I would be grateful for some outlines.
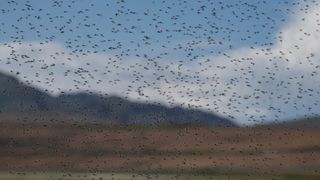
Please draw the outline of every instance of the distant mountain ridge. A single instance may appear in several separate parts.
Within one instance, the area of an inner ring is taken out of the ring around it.
[[[310,117],[302,118],[291,120],[280,122],[274,122],[267,124],[261,125],[262,127],[277,128],[290,128],[294,129],[298,128],[307,129],[313,128],[314,129],[319,129],[320,127],[320,117],[316,117]]]
[[[65,117],[77,121],[100,121],[115,124],[128,125],[132,124],[143,125],[183,125],[187,124],[198,125],[208,125],[216,127],[222,127],[237,126],[233,122],[225,118],[209,113],[198,110],[194,110],[177,107],[169,108],[165,106],[132,102],[115,96],[103,97],[96,94],[80,93],[59,95],[58,97],[53,97],[35,88],[23,84],[14,77],[0,73],[0,119],[2,120],[7,117],[15,118],[16,120],[20,119],[36,120],[34,119],[53,120]]]

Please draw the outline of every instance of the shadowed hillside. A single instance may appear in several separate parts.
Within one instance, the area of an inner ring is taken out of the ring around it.
[[[186,109],[178,107],[169,108],[160,105],[137,103],[126,100],[115,96],[109,97],[105,97],[94,94],[83,93],[71,94],[65,94],[57,97],[53,97],[32,87],[27,86],[21,83],[17,79],[0,73],[0,108],[1,116],[9,120],[29,120],[33,121],[40,120],[60,121],[62,117],[71,121],[95,121],[126,125],[132,124],[143,125],[158,125],[162,126],[171,125],[183,125],[187,124],[200,125],[207,125],[223,127],[230,126],[235,126],[235,124],[228,120],[219,116],[197,110]]]

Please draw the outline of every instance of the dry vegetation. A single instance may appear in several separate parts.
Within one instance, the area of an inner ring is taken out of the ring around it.
[[[254,128],[220,128],[186,127],[157,128],[153,127],[120,127],[89,124],[52,124],[10,123],[0,122],[0,171],[49,171],[94,172],[176,172],[246,174],[289,174],[320,175],[320,131],[315,129]]]

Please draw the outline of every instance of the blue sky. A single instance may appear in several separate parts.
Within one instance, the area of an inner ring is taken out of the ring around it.
[[[137,101],[195,108],[233,118],[239,125],[290,119],[298,117],[318,115],[320,85],[317,81],[318,76],[319,52],[318,10],[320,10],[317,1],[173,1],[151,1],[147,0],[131,1],[69,1],[49,1],[35,0],[33,1],[1,2],[0,25],[0,70],[12,74],[19,72],[19,78],[54,95],[61,93],[87,90],[104,94],[114,94]],[[22,54],[27,55],[32,63],[21,57]],[[10,54],[12,49],[16,50]]]
[[[132,49],[139,44],[143,46],[137,50],[140,53],[147,52],[151,54],[149,50],[157,48],[154,54],[159,53],[159,48],[163,51],[167,51],[172,56],[181,56],[185,59],[186,53],[168,48],[161,48],[162,44],[168,47],[181,43],[196,41],[205,41],[209,38],[214,40],[218,43],[207,47],[202,50],[194,53],[204,55],[227,50],[230,45],[234,48],[238,48],[254,46],[259,46],[275,42],[275,35],[279,30],[288,20],[288,14],[286,10],[294,8],[294,3],[284,3],[287,1],[269,1],[265,3],[262,1],[213,1],[209,3],[208,1],[189,1],[180,5],[178,1],[151,1],[147,0],[133,1],[126,1],[123,3],[117,3],[117,1],[76,1],[76,3],[70,3],[73,1],[64,1],[60,3],[56,3],[49,1],[34,0],[29,3],[21,1],[16,5],[15,3],[3,3],[1,7],[7,12],[1,15],[2,31],[7,33],[1,37],[1,42],[11,42],[16,36],[20,39],[23,34],[23,41],[39,41],[51,38],[58,42],[68,46],[68,42],[72,42],[71,49],[78,50],[77,45],[86,50],[95,51],[102,51],[106,49],[107,53],[115,54],[119,53],[122,49]],[[120,42],[123,48],[120,50],[111,50],[107,48],[116,46]],[[150,45],[145,44],[143,40],[145,35],[151,38],[148,41]],[[24,32],[16,34],[16,27]],[[125,28],[133,33],[125,32]],[[162,33],[156,33],[161,29]],[[156,17],[156,21],[151,20]],[[210,31],[215,32],[210,35]],[[95,47],[96,43],[100,47]],[[211,15],[215,13],[216,17]],[[177,30],[183,30],[178,33]],[[220,42],[224,44],[217,44]]]

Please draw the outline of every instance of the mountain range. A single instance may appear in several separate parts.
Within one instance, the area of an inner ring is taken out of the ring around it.
[[[21,82],[15,77],[0,73],[0,120],[21,121],[73,121],[96,122],[104,122],[112,124],[129,125],[154,125],[158,126],[177,125],[208,125],[216,127],[226,127],[237,126],[232,121],[214,114],[192,109],[187,109],[179,107],[168,107],[160,105],[132,102],[116,96],[109,96],[107,97],[92,93],[82,93],[64,94],[54,97],[36,88],[27,85]]]

